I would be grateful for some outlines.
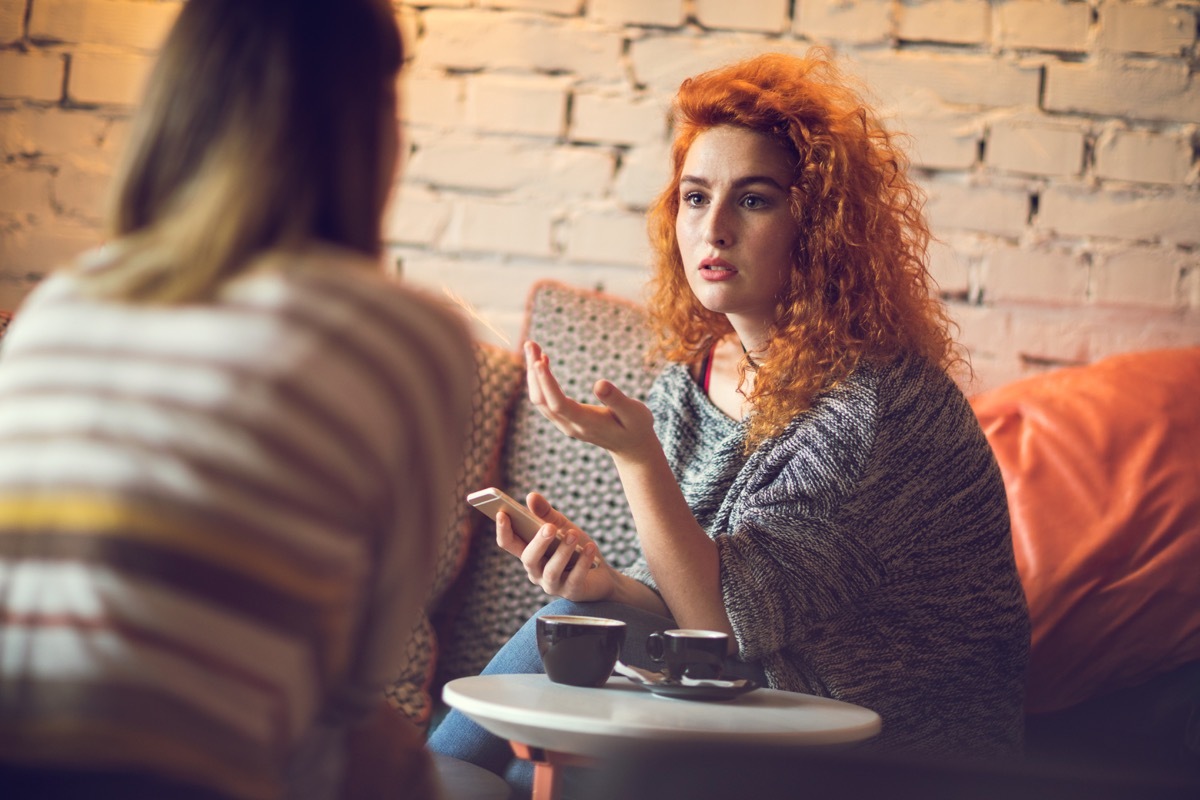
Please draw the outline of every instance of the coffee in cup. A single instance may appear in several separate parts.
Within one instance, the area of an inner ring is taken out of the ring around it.
[[[597,687],[604,685],[610,676],[619,657],[625,634],[625,622],[613,619],[574,615],[545,615],[537,618],[536,628],[538,649],[547,675],[551,681],[567,685]]]
[[[674,629],[650,634],[646,643],[647,652],[651,661],[662,665],[667,680],[679,681],[686,677],[692,679],[719,679],[722,675],[727,649],[728,636],[724,632],[696,629]]]

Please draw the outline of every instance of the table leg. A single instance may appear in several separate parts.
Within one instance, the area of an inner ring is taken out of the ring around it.
[[[516,756],[532,762],[534,766],[533,782],[531,800],[559,800],[561,788],[561,772],[559,768],[563,766],[590,766],[594,764],[593,760],[583,756],[533,747],[514,741],[509,742]]]

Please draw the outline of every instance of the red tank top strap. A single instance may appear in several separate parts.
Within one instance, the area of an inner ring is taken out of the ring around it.
[[[701,363],[699,374],[699,384],[707,395],[709,389],[716,345],[715,343],[705,355]]]

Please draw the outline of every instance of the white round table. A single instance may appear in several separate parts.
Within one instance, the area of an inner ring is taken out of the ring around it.
[[[655,695],[622,677],[613,677],[601,688],[580,688],[551,683],[544,674],[475,676],[453,680],[444,686],[443,699],[493,734],[510,740],[517,755],[535,761],[534,800],[552,800],[558,793],[557,765],[581,763],[648,741],[706,741],[806,745],[836,745],[860,741],[876,735],[882,727],[878,713],[853,704],[797,693],[762,688],[726,701],[696,701]]]

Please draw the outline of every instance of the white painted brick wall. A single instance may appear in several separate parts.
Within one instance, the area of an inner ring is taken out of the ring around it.
[[[578,21],[556,24],[550,19],[521,14],[510,15],[497,12],[456,10],[435,10],[424,13],[421,18],[425,34],[415,45],[416,67],[425,70],[442,69],[541,72],[570,72],[594,81],[619,81],[623,75],[620,62],[622,39],[617,33]]]
[[[942,111],[930,113],[915,112],[903,114],[896,124],[895,130],[900,132],[913,163],[929,169],[952,170],[968,170],[978,161],[979,143],[982,137],[982,123],[973,115]]]
[[[1162,184],[1181,184],[1189,180],[1193,158],[1193,148],[1189,137],[1179,134],[1162,134],[1146,131],[1116,130],[1107,131],[1099,137],[1094,149],[1096,176],[1103,179]]]
[[[61,98],[64,78],[65,62],[62,54],[37,52],[29,53],[10,50],[0,52],[0,97],[19,98],[37,101],[57,101]]]
[[[1154,60],[1121,59],[1099,61],[1084,64],[1051,62],[1047,65],[1043,109],[1053,112],[1078,112],[1134,119],[1194,122],[1200,119],[1200,82],[1190,75],[1187,64]]]
[[[1006,58],[994,58],[984,55],[961,55],[938,52],[919,53],[906,50],[883,54],[872,52],[863,54],[858,64],[865,78],[889,105],[902,106],[915,97],[935,97],[947,103],[975,106],[1000,107],[1036,107],[1038,103],[1040,75],[1037,66]]]
[[[153,51],[159,47],[182,6],[182,2],[135,2],[131,0],[38,0],[32,7],[29,19],[29,34],[31,38],[74,43],[127,47]]]
[[[664,188],[670,176],[669,157],[669,148],[664,144],[637,146],[624,155],[612,189],[617,199],[626,206],[638,209],[648,208],[651,203]]]
[[[666,135],[669,109],[668,104],[656,98],[646,96],[632,97],[625,94],[579,91],[574,94],[571,115],[570,138],[577,141],[622,144],[661,141]]]
[[[465,93],[465,80],[458,76],[449,76],[412,74],[404,76],[400,82],[400,93],[403,117],[409,125],[419,125],[432,126],[451,131],[461,129],[465,123],[464,99]]]
[[[894,3],[889,0],[797,0],[798,12],[794,21],[793,30],[795,34],[819,41],[837,41],[855,44],[874,44],[886,41],[891,37],[894,24]]]
[[[1186,297],[1183,292],[1183,283],[1185,256],[1174,251],[1145,248],[1136,248],[1095,256],[1092,269],[1092,296],[1095,303],[1127,306],[1132,305],[1172,309],[1186,307]]]
[[[23,36],[25,13],[25,0],[0,0],[0,44],[6,44],[17,41]]]
[[[578,13],[583,4],[583,0],[483,0],[482,5],[489,8],[520,10],[544,12],[561,15],[570,15]]]
[[[986,161],[989,167],[1004,171],[1047,176],[1077,176],[1082,172],[1085,146],[1084,130],[1078,127],[1069,127],[1019,118],[995,120],[991,123],[986,145]]]
[[[932,181],[924,184],[928,197],[926,211],[935,232],[962,230],[988,233],[1003,237],[1017,238],[1025,229],[1029,211],[1029,193],[1016,188],[989,186],[972,186],[962,182]]]
[[[1038,217],[1039,228],[1069,237],[1117,238],[1133,242],[1159,242],[1190,247],[1200,243],[1200,197],[1192,193],[1173,193],[1147,196],[1128,191],[1102,191],[1063,186],[1051,186],[1041,193]]]
[[[509,139],[488,140],[464,135],[437,136],[417,141],[416,151],[407,164],[405,174],[407,183],[426,183],[446,187],[474,189],[493,192],[513,190],[534,177],[527,152],[520,143]]]
[[[756,37],[743,34],[715,34],[709,38],[692,35],[674,36],[649,36],[631,42],[630,55],[634,79],[669,97],[674,95],[684,78],[764,52],[779,52],[801,54],[808,50],[808,46],[802,43]]]
[[[987,0],[908,0],[897,4],[897,33],[900,40],[942,42],[957,44],[982,44],[989,41],[991,9]]]
[[[81,110],[43,109],[27,108],[10,112],[3,117],[4,123],[0,124],[0,157],[8,157],[41,155],[59,157],[92,153],[99,150],[102,142],[111,126],[107,121],[87,111]]]
[[[408,162],[405,172],[406,184],[423,184],[444,189],[538,197],[560,203],[566,198],[587,198],[600,196],[608,191],[616,160],[611,151],[583,146],[549,146],[545,142],[489,139],[469,136],[433,136],[416,142],[416,152]]]
[[[930,273],[937,286],[937,293],[942,296],[957,296],[961,299],[968,297],[971,291],[971,258],[965,248],[951,246],[945,239],[932,242],[929,251],[929,267]]]
[[[567,100],[569,84],[568,79],[560,78],[501,75],[477,75],[466,79],[465,118],[467,127],[486,132],[521,134],[546,137],[558,137],[565,133]]]
[[[72,55],[71,70],[67,88],[67,97],[75,103],[88,104],[109,104],[134,106],[140,100],[153,63],[151,57],[131,54],[80,52]]]
[[[429,246],[436,244],[447,227],[453,208],[452,203],[437,192],[409,182],[401,187],[393,196],[386,215],[384,235],[388,241]]]
[[[993,33],[995,43],[1000,47],[1071,52],[1083,51],[1087,47],[1091,13],[1090,5],[1083,2],[1062,3],[1055,0],[1012,0],[996,5]]]
[[[107,197],[107,189],[112,177],[107,165],[72,156],[65,159],[59,168],[52,185],[52,196],[55,209],[59,214],[64,215],[99,225],[103,222]]]
[[[479,253],[503,253],[526,256],[547,257],[553,255],[552,212],[527,205],[479,199],[464,199],[455,204],[446,238],[446,244],[450,249]]]
[[[683,0],[588,0],[587,7],[588,18],[611,25],[643,25],[673,27],[682,24],[685,18],[685,5]]]
[[[628,212],[599,211],[595,212],[584,211],[571,221],[567,237],[566,254],[569,260],[579,262],[626,264],[634,266],[646,265],[649,261],[650,253],[646,237],[646,223],[644,215]]]
[[[929,266],[977,370],[973,392],[1065,363],[1079,363],[1135,348],[1200,345],[1200,171],[1195,154],[1200,116],[1200,48],[1195,41],[1195,0],[761,0],[395,0],[411,60],[401,85],[410,158],[384,223],[389,256],[402,261],[405,279],[459,297],[478,311],[480,337],[513,346],[520,331],[526,291],[545,276],[641,299],[648,257],[643,213],[668,178],[666,109],[681,80],[693,74],[765,51],[804,53],[813,45],[831,46],[847,74],[862,78],[890,127],[912,137],[906,144],[920,183],[929,193],[928,213],[935,236]],[[180,0],[0,0],[0,307],[13,307],[45,271],[100,241],[100,208],[156,45]]]
[[[6,166],[0,166],[0,213],[18,215],[46,219],[52,218],[51,195],[52,176],[48,171]]]
[[[790,0],[756,0],[751,3],[722,0],[693,0],[695,17],[700,24],[706,28],[757,31],[768,33],[781,33],[789,27],[790,21],[788,14]]]
[[[96,246],[103,240],[98,228],[63,216],[50,219],[27,219],[14,223],[10,223],[0,230],[0,308],[13,309],[41,277],[53,269],[69,262],[81,252]],[[0,177],[0,195],[3,195],[3,179]]]
[[[1142,53],[1160,55],[1178,55],[1192,46],[1196,36],[1196,12],[1194,8],[1140,5],[1114,0],[1107,0],[1099,5],[1099,26],[1098,44],[1100,48],[1119,52]]]
[[[1069,252],[1032,250],[1014,247],[1002,247],[987,254],[983,260],[982,293],[984,299],[989,302],[1028,301],[1063,304],[1082,304],[1087,300],[1088,278],[1088,265],[1080,256]]]

